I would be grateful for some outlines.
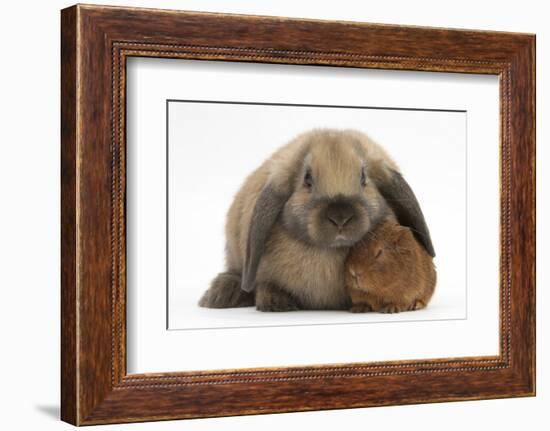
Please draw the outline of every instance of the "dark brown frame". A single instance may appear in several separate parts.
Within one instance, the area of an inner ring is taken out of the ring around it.
[[[77,425],[374,406],[535,395],[535,35],[263,17],[78,5],[63,10],[61,32],[62,62],[61,127],[62,242],[61,419]],[[126,374],[125,325],[125,66],[128,56],[136,56],[351,67],[492,74],[500,76],[501,136],[501,302],[500,355],[493,357],[472,357],[375,363],[130,375]]]

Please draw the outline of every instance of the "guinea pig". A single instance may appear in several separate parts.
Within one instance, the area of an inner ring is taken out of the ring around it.
[[[300,135],[278,150],[247,177],[234,199],[227,215],[226,228],[226,270],[217,276],[199,301],[200,307],[223,308],[254,305],[260,311],[287,311],[301,309],[349,309],[349,299],[345,289],[344,265],[349,249],[386,217],[395,217],[401,224],[411,226],[430,255],[435,255],[428,229],[415,195],[401,174],[396,164],[382,148],[363,133],[352,130],[315,129]]]
[[[416,240],[408,227],[401,226],[389,218],[365,236],[366,237],[351,248],[345,264],[346,272],[346,287],[351,300],[351,312],[375,311],[389,313],[420,309],[426,307],[432,296],[436,283],[436,272],[432,257],[427,252]]]

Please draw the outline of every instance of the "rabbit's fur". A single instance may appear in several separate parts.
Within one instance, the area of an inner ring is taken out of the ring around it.
[[[255,305],[261,311],[282,311],[300,309],[347,309],[350,304],[345,288],[344,263],[350,247],[359,241],[383,219],[396,217],[401,223],[412,227],[430,254],[434,255],[431,239],[420,208],[412,191],[399,172],[397,166],[383,149],[364,134],[351,130],[318,129],[300,135],[278,150],[247,178],[229,209],[226,226],[226,272],[219,274],[199,302],[202,307],[219,308]]]
[[[412,310],[416,310],[426,307],[432,296],[436,285],[436,272],[432,257],[427,252],[416,240],[408,227],[402,226],[391,220],[387,220],[381,223],[362,240],[351,248],[345,264],[346,276],[346,286],[352,303],[351,312],[375,311],[389,313]]]

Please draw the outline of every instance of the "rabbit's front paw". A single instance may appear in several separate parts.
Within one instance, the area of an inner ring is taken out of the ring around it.
[[[256,308],[260,311],[270,311],[275,312],[290,311],[294,311],[299,309],[298,303],[294,297],[291,294],[275,285],[270,283],[261,283],[256,286]]]

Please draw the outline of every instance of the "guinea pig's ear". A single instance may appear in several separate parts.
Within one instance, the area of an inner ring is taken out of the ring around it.
[[[245,259],[242,276],[241,289],[247,292],[253,291],[257,272],[261,257],[264,251],[266,243],[272,228],[289,196],[289,193],[277,190],[273,185],[267,182],[256,201],[252,216],[248,234]]]
[[[395,246],[399,246],[407,243],[408,240],[412,240],[414,241],[412,232],[410,228],[408,227],[399,225],[395,228],[395,232],[391,239],[392,239],[392,241]]]
[[[399,172],[389,168],[389,175],[375,182],[380,192],[396,215],[398,222],[404,226],[410,227],[418,241],[422,244],[431,257],[435,257],[435,252],[426,222],[419,204],[410,186]]]

